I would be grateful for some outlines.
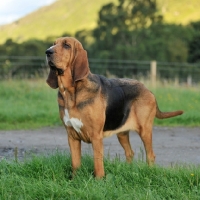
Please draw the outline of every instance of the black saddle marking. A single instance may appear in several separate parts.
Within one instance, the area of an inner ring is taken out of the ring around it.
[[[115,130],[119,128],[123,125],[124,125],[128,117],[130,112],[130,108],[133,101],[136,100],[140,93],[140,89],[139,84],[133,84],[132,85],[131,80],[125,79],[108,79],[102,76],[98,76],[101,84],[102,90],[103,95],[105,96],[107,101],[106,114],[106,118],[103,131]]]

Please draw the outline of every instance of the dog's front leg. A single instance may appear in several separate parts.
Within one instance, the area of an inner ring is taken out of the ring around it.
[[[103,139],[101,138],[93,138],[92,140],[92,144],[94,156],[94,172],[96,177],[99,178],[103,177],[105,175],[104,170],[104,166],[103,159],[104,155],[103,150]]]
[[[72,165],[72,170],[74,176],[76,171],[80,166],[81,164],[81,142],[80,140],[76,140],[69,135],[68,136],[68,141],[70,148],[71,153]]]

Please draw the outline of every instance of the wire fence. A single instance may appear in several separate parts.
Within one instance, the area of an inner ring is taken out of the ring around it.
[[[179,84],[183,84],[194,85],[200,83],[200,64],[180,63],[159,62],[145,61],[123,60],[89,59],[89,63],[91,72],[97,74],[101,74],[110,77],[124,77],[138,79],[143,78],[156,81],[156,80],[167,81],[173,81]],[[0,56],[0,80],[13,79],[26,79],[46,77],[48,73],[49,67],[47,66],[45,57],[21,56]]]

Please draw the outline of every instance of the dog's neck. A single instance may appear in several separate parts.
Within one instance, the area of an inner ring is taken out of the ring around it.
[[[59,91],[62,96],[64,100],[65,108],[69,109],[70,108],[75,107],[76,105],[77,91],[76,93],[77,87],[79,91],[80,89],[80,83],[82,87],[85,83],[87,86],[87,78],[83,78],[85,79],[80,81],[74,82],[71,72],[72,71],[68,68],[69,69],[65,70],[64,74],[60,76],[58,76],[58,81]]]
[[[64,72],[64,74],[57,77],[58,79],[58,81],[59,91],[63,98],[65,103],[65,108],[66,106],[68,107],[69,105],[68,105],[70,101],[69,99],[71,99],[73,103],[74,97],[74,93],[75,89],[73,83],[73,81],[70,68],[67,68]],[[70,105],[70,107],[71,106],[73,105]]]

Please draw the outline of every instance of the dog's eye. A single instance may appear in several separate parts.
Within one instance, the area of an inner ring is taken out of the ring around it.
[[[70,44],[65,43],[64,44],[64,48],[68,49],[72,47],[69,45]]]

